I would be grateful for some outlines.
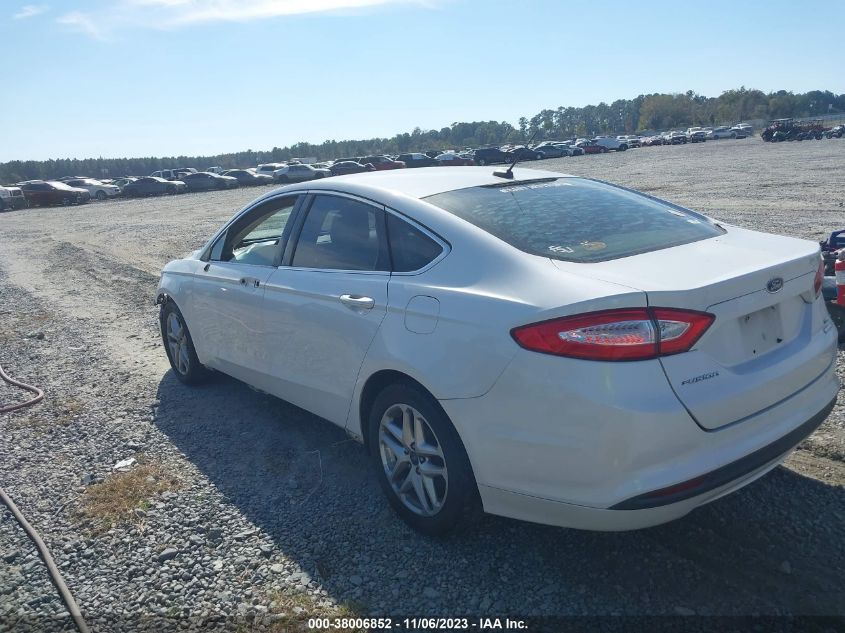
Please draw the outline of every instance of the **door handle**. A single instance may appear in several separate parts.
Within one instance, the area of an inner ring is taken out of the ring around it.
[[[256,288],[260,287],[260,280],[256,278],[250,278],[246,277],[239,279],[239,283],[244,286],[252,286]]]
[[[373,308],[375,304],[374,298],[357,295],[344,294],[339,297],[340,302],[349,308],[360,310],[369,310]]]

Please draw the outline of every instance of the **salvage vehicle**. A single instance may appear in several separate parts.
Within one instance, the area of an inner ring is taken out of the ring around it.
[[[830,413],[840,387],[835,373],[836,333],[820,296],[823,273],[818,243],[730,226],[669,202],[600,181],[523,168],[495,171],[487,167],[442,167],[358,174],[279,188],[248,204],[194,253],[165,265],[157,292],[163,343],[175,377],[187,385],[199,384],[215,369],[328,420],[364,444],[381,487],[398,516],[423,533],[440,534],[461,525],[480,510],[539,523],[597,530],[631,530],[670,521],[748,484],[780,464]]]
[[[62,181],[69,186],[85,189],[89,192],[91,196],[101,201],[111,197],[118,196],[121,192],[120,186],[112,184],[107,184],[92,178],[75,178]]]
[[[202,191],[231,189],[239,186],[239,181],[236,177],[218,175],[213,173],[205,172],[197,172],[199,173],[186,174],[182,180],[188,191]]]
[[[383,155],[363,156],[358,162],[365,164],[372,164],[376,170],[385,170],[405,168],[405,163],[401,161],[395,160]]]
[[[258,174],[252,169],[235,169],[224,171],[222,175],[236,178],[239,184],[243,186],[252,186],[269,185],[274,183],[274,178],[270,175],[262,174]]]
[[[6,187],[0,186],[0,211],[16,210],[28,207],[28,203],[20,187]]]
[[[169,195],[187,192],[186,184],[181,181],[167,180],[163,178],[150,176],[137,179],[126,184],[123,189],[123,195],[128,197],[137,196],[164,195]]]
[[[330,174],[334,176],[341,175],[346,175],[359,173],[376,170],[372,164],[362,164],[356,161],[348,160],[334,162],[330,169]]]
[[[91,196],[88,190],[70,186],[60,181],[47,181],[35,180],[18,183],[30,207],[31,206],[40,206],[81,204],[90,200]]]
[[[323,178],[332,175],[331,169],[317,169],[309,165],[299,164],[288,164],[273,172],[274,179],[280,183],[286,183],[308,181]]]
[[[471,157],[476,164],[482,166],[497,163],[503,163],[508,160],[506,152],[502,151],[500,148],[490,147],[485,148],[479,148],[471,151]]]
[[[603,145],[594,140],[581,140],[576,143],[576,147],[581,148],[585,154],[595,154],[608,153],[609,149]]]

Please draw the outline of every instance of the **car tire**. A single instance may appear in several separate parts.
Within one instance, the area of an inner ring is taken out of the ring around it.
[[[102,201],[106,199],[107,195],[104,191],[100,190],[101,191],[97,191],[96,196],[97,200]]]
[[[425,534],[435,536],[467,527],[482,513],[478,489],[466,451],[456,430],[438,402],[424,390],[410,383],[395,383],[385,388],[376,398],[368,415],[368,443],[371,459],[381,486],[392,508],[408,525]],[[426,468],[433,475],[425,476]]]
[[[485,166],[487,165],[487,161],[484,159],[478,159],[477,164],[480,166]]]
[[[62,205],[65,206],[70,206],[73,202],[70,197],[66,197],[68,196],[62,198]]]
[[[168,300],[162,306],[160,312],[160,326],[163,344],[174,375],[183,383],[187,385],[197,385],[207,381],[209,374],[208,370],[200,363],[188,328],[182,313],[173,301]]]
[[[628,147],[626,144],[623,144],[619,146],[618,150],[621,151],[627,151]]]

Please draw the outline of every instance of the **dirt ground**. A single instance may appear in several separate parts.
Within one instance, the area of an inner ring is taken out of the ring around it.
[[[71,208],[38,208],[0,214],[0,362],[10,373],[46,388],[46,402],[24,413],[0,416],[0,483],[44,534],[81,605],[102,630],[121,630],[116,621],[141,613],[214,622],[232,613],[274,614],[282,592],[307,595],[304,610],[318,614],[346,602],[361,613],[590,615],[613,614],[845,614],[845,408],[841,400],[826,423],[781,467],[763,479],[672,524],[632,533],[592,534],[486,517],[475,533],[433,541],[408,530],[389,512],[361,449],[330,424],[224,377],[199,390],[189,390],[173,380],[160,342],[154,297],[159,270],[167,261],[199,247],[222,222],[264,190],[242,190],[96,203]],[[535,166],[624,184],[747,228],[819,240],[845,224],[845,139],[769,145],[749,138],[544,161]],[[103,480],[117,461],[129,457],[161,463],[183,483],[151,501],[141,518],[100,531],[80,514],[86,473]],[[30,581],[23,566],[19,574],[0,575],[0,631],[6,616],[23,623],[56,606],[44,581]],[[0,550],[15,547],[18,562],[30,553],[9,520],[0,522]],[[17,393],[0,384],[0,404],[19,398]],[[169,561],[163,552],[170,546],[178,552]]]

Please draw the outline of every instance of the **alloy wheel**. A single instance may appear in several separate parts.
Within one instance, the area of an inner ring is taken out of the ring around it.
[[[448,477],[445,459],[440,442],[426,419],[417,409],[406,404],[395,404],[387,409],[381,419],[379,429],[379,452],[386,477],[393,491],[404,506],[419,516],[430,517],[436,515],[442,508],[448,493]]]
[[[190,360],[186,330],[179,316],[172,311],[167,317],[166,326],[166,332],[167,342],[173,364],[176,370],[183,375],[187,375],[190,369]]]

